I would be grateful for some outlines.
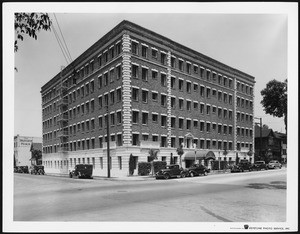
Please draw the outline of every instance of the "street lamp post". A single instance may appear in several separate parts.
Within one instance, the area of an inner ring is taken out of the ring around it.
[[[218,158],[218,162],[219,166],[218,164],[219,168],[220,171],[220,149],[218,152],[219,156]]]
[[[262,118],[260,117],[261,118],[255,117],[253,118],[261,120],[260,121],[260,153],[259,154],[262,160],[263,155],[262,154]]]
[[[108,105],[106,106],[107,110],[107,178],[110,178],[110,139],[109,124],[109,116]]]
[[[196,148],[196,144],[195,143],[193,144],[195,151],[195,165],[196,163],[196,151],[197,153]]]

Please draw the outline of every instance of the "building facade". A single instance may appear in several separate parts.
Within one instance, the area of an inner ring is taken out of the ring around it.
[[[187,152],[194,152],[198,159],[209,152],[222,160],[235,161],[236,156],[253,160],[253,155],[246,154],[254,147],[253,119],[254,77],[221,63],[158,34],[127,21],[123,21],[99,40],[41,88],[43,116],[43,162],[46,172],[65,173],[76,164],[89,163],[94,165],[94,175],[105,176],[109,167],[113,176],[125,176],[129,174],[128,165],[129,157],[131,153],[137,162],[147,160],[149,149],[158,150],[158,160],[169,161],[172,153],[175,162],[186,166],[193,160]],[[110,163],[107,163],[107,137],[109,137],[110,149]],[[179,157],[176,150],[181,144],[185,154]],[[109,127],[107,132],[107,122]],[[227,154],[222,153],[226,150]]]
[[[42,138],[40,137],[32,137],[24,136],[16,135],[18,136],[14,136],[14,158],[15,166],[29,166],[31,165],[31,161],[32,153],[31,155],[32,144],[33,144],[37,143],[42,144]]]

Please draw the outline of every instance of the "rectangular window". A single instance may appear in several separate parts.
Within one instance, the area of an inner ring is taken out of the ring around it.
[[[191,120],[188,120],[187,118],[186,123],[187,130],[190,130],[191,128]]]
[[[132,53],[138,55],[138,43],[137,43],[133,41],[132,40],[131,49]]]
[[[209,132],[211,131],[210,126],[211,126],[210,123],[206,123],[206,131]]]
[[[108,72],[104,74],[104,86],[107,86],[108,84]]]
[[[142,45],[142,57],[147,58],[148,56],[148,47]]]
[[[200,86],[200,94],[203,98],[204,97],[205,87],[204,86]]]
[[[167,85],[167,81],[166,74],[161,73],[161,84],[162,86],[166,86]]]
[[[175,117],[171,117],[171,128],[175,129],[173,128],[175,128],[176,118]]]
[[[209,115],[210,115],[211,108],[208,104],[206,107],[206,114]]]
[[[122,98],[122,95],[121,88],[120,88],[116,90],[116,98],[117,100],[115,101],[120,102]]]
[[[183,129],[183,127],[184,119],[179,118],[179,125],[178,123],[179,129]]]
[[[117,43],[119,44],[116,44],[116,53],[119,54],[121,53],[121,43]]]
[[[161,106],[165,107],[167,102],[167,98],[166,95],[162,94],[161,95]]]
[[[134,78],[138,78],[138,66],[136,65],[132,65],[132,77]]]
[[[122,114],[120,110],[118,113],[117,111],[117,124],[121,124],[122,122]]]
[[[176,103],[176,101],[175,97],[171,97],[171,108],[175,109]]]
[[[157,59],[158,55],[158,51],[156,49],[152,49],[152,58],[153,58]]]
[[[142,68],[142,80],[147,81],[148,79],[148,69],[146,68]]]
[[[120,156],[118,156],[118,159],[119,169],[122,170],[122,157]]]
[[[178,85],[180,85],[178,87],[180,91],[183,91],[183,80],[179,79]]]
[[[198,66],[193,65],[195,66],[193,66],[194,70],[194,73],[197,74],[198,74]]]
[[[117,80],[118,79],[120,79],[122,75],[122,73],[121,66],[117,66],[116,69]]]
[[[114,104],[114,99],[115,95],[114,97],[114,91],[111,91],[110,93],[110,97],[111,105]]]
[[[138,101],[139,99],[139,89],[133,88],[132,89],[132,98],[134,101]]]
[[[142,116],[142,123],[143,125],[147,125],[148,123],[148,113],[144,113],[143,111]]]
[[[167,116],[161,116],[161,125],[162,127],[166,127],[167,125]]]
[[[191,111],[191,101],[186,101],[187,111]]]
[[[194,110],[198,111],[198,103],[197,102],[193,102],[193,104]]]
[[[152,100],[154,101],[158,101],[158,93],[154,92],[152,92]]]
[[[179,70],[183,71],[183,61],[182,60],[178,60],[178,66]]]
[[[174,89],[175,89],[175,84],[176,80],[175,77],[171,77],[171,88]]]
[[[183,110],[183,104],[184,100],[183,99],[179,99],[179,109],[182,110]]]
[[[191,93],[191,82],[186,82],[186,91],[189,93]]]
[[[191,64],[190,63],[186,63],[186,70],[188,74],[191,74]]]
[[[204,131],[204,122],[201,121],[200,124],[200,131]]]
[[[100,56],[97,58],[98,65],[99,69],[102,65],[102,56]]]
[[[200,113],[203,114],[204,114],[204,104],[200,104]]]
[[[161,64],[165,65],[166,63],[166,54],[162,53],[161,54]]]
[[[102,76],[99,76],[98,79],[98,88],[100,89],[102,86]]]
[[[174,68],[176,67],[175,63],[176,61],[175,57],[171,57],[171,67]]]
[[[114,80],[114,69],[110,70],[110,82],[113,82]]]
[[[158,115],[156,114],[152,114],[152,121],[156,123],[158,122]]]
[[[139,134],[132,134],[132,145],[139,145]]]
[[[132,116],[132,122],[136,124],[139,122],[139,112],[135,111],[131,112],[133,113]]]
[[[194,120],[193,123],[194,128],[198,128],[198,121],[196,120]]]

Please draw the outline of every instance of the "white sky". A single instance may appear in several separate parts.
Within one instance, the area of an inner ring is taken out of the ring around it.
[[[158,33],[186,46],[255,77],[256,84],[255,89],[255,117],[263,117],[263,123],[277,131],[285,132],[283,118],[275,118],[264,113],[260,102],[262,98],[260,92],[269,80],[276,79],[282,81],[287,78],[287,14],[225,14],[173,13],[164,14],[150,13],[146,14],[99,13],[95,14],[91,13],[55,13],[73,60],[77,57],[116,25],[125,19]],[[15,113],[14,126],[14,134],[29,136],[42,136],[42,122],[41,99],[40,91],[42,86],[57,74],[62,66],[66,66],[66,62],[60,49],[53,31],[49,32],[41,31],[38,35],[38,41],[25,36],[23,41],[19,42],[19,50],[15,55],[15,65],[19,71],[14,73],[15,96],[14,109]],[[59,31],[53,13],[49,13],[57,32]]]
[[[288,181],[293,180],[292,184],[297,185],[298,139],[298,28],[298,3],[293,3],[153,3],[57,3],[9,3],[3,4],[3,101],[3,128],[3,156],[13,156],[13,135],[42,137],[42,115],[40,90],[43,85],[56,75],[66,63],[53,32],[40,32],[37,40],[26,37],[19,44],[19,52],[13,53],[14,38],[13,17],[13,12],[48,12],[53,20],[53,12],[55,12],[69,49],[73,60],[119,23],[125,19],[151,30],[221,62],[254,76],[256,81],[255,92],[255,117],[263,117],[263,123],[277,131],[285,131],[283,118],[275,118],[265,114],[262,109],[260,92],[269,80],[276,79],[282,81],[288,77],[288,119],[289,123],[288,150]],[[28,230],[32,231],[41,230],[41,226],[28,222],[20,225],[12,221],[12,210],[13,184],[11,180],[13,171],[11,167],[3,167],[5,186],[4,200],[9,202],[4,203],[6,230],[21,231]],[[278,226],[286,225],[295,231],[297,220],[297,186],[293,186],[288,188],[287,211],[287,222]],[[214,223],[200,228],[205,231],[222,231],[227,230],[232,231],[231,227],[242,227],[239,223],[222,224]],[[177,223],[164,226],[169,231],[187,231],[186,227],[193,227]],[[80,231],[91,231],[95,225],[88,226],[77,223],[72,223],[72,228]],[[67,225],[47,225],[47,231],[62,231],[69,230]],[[163,231],[162,226],[150,225],[146,231]],[[6,165],[13,165],[13,157],[4,157]],[[115,231],[123,231],[124,224],[113,225]],[[145,226],[143,222],[133,226],[137,229]],[[104,230],[112,230],[111,224],[106,224]],[[19,72],[13,71],[16,66]]]

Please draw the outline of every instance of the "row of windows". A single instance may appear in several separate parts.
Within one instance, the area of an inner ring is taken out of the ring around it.
[[[70,83],[69,82],[69,86],[70,88],[71,84],[77,83],[76,79],[83,78],[94,72],[94,71],[97,65],[98,69],[105,65],[119,55],[122,51],[121,45],[121,41],[118,41],[118,42],[111,46],[110,46],[97,56],[96,60],[93,59],[79,70],[76,71],[75,75],[74,75],[69,79]],[[57,96],[58,93],[55,91],[51,91],[42,97],[43,104],[44,103],[48,101]],[[120,74],[119,71],[118,74]]]
[[[196,148],[205,149],[224,149],[233,150],[233,142],[224,140],[206,139],[187,139],[186,144],[187,146],[191,146],[191,144],[196,144]],[[84,150],[95,149],[95,138],[91,139],[85,139],[72,142],[68,142],[68,150],[71,151]],[[140,141],[147,141],[151,140],[155,142],[159,142],[159,135],[152,135],[150,139],[149,134],[142,134],[142,136],[138,133],[133,133],[132,141],[132,145],[136,146],[140,145]],[[171,137],[171,147],[175,148],[180,146],[184,141],[184,137],[178,137],[176,145],[176,137]],[[122,134],[112,134],[110,137],[112,142],[116,142],[116,145],[121,146],[122,144]],[[47,153],[58,152],[58,144],[53,146],[47,146],[43,148],[44,152]],[[160,147],[167,147],[167,136],[160,135]],[[237,148],[239,149],[242,147],[252,147],[252,143],[237,142]],[[103,143],[107,141],[107,136],[103,137],[99,137],[99,143],[98,147],[103,149]]]
[[[180,71],[180,72],[184,72],[190,75],[192,74],[199,76],[204,79],[211,80],[218,83],[220,85],[231,88],[233,87],[232,79],[212,71],[194,63],[192,63],[181,58],[178,58],[172,54],[171,59],[171,67]],[[143,43],[140,45],[138,41],[132,40],[131,46],[131,50],[132,54],[142,57],[146,59],[158,60],[162,65],[167,65],[167,56],[166,52],[162,51],[159,52],[156,48],[152,47],[150,50],[149,46]],[[151,52],[149,53],[149,49]]]
[[[93,165],[93,169],[96,169],[96,165],[99,166],[100,169],[103,169],[103,157],[99,157],[99,163],[97,162],[96,161],[95,157],[89,158],[90,157],[84,158],[85,157],[81,158],[71,158],[68,160],[56,160],[52,161],[46,160],[48,161],[43,161],[44,166],[50,168],[62,168],[70,166],[71,167],[75,166],[82,163],[83,164],[88,164]],[[118,167],[121,171],[122,169],[122,157],[120,156],[117,157],[118,163]],[[112,169],[113,159],[115,158],[110,157],[110,169]]]
[[[184,72],[190,75],[192,74],[200,77],[209,81],[213,81],[218,84],[229,88],[233,88],[233,80],[221,74],[211,70],[203,67],[199,65],[183,59],[182,58],[178,58],[172,54],[171,59],[171,67],[180,71],[180,72]],[[166,52],[157,49],[153,47],[149,48],[149,46],[143,43],[140,44],[137,40],[132,40],[131,46],[131,50],[132,54],[139,56],[146,59],[158,60],[162,65],[167,65],[167,56]],[[238,82],[237,85],[237,89],[248,94],[253,95],[253,88],[245,84]],[[133,70],[133,74],[137,74],[137,72]]]

